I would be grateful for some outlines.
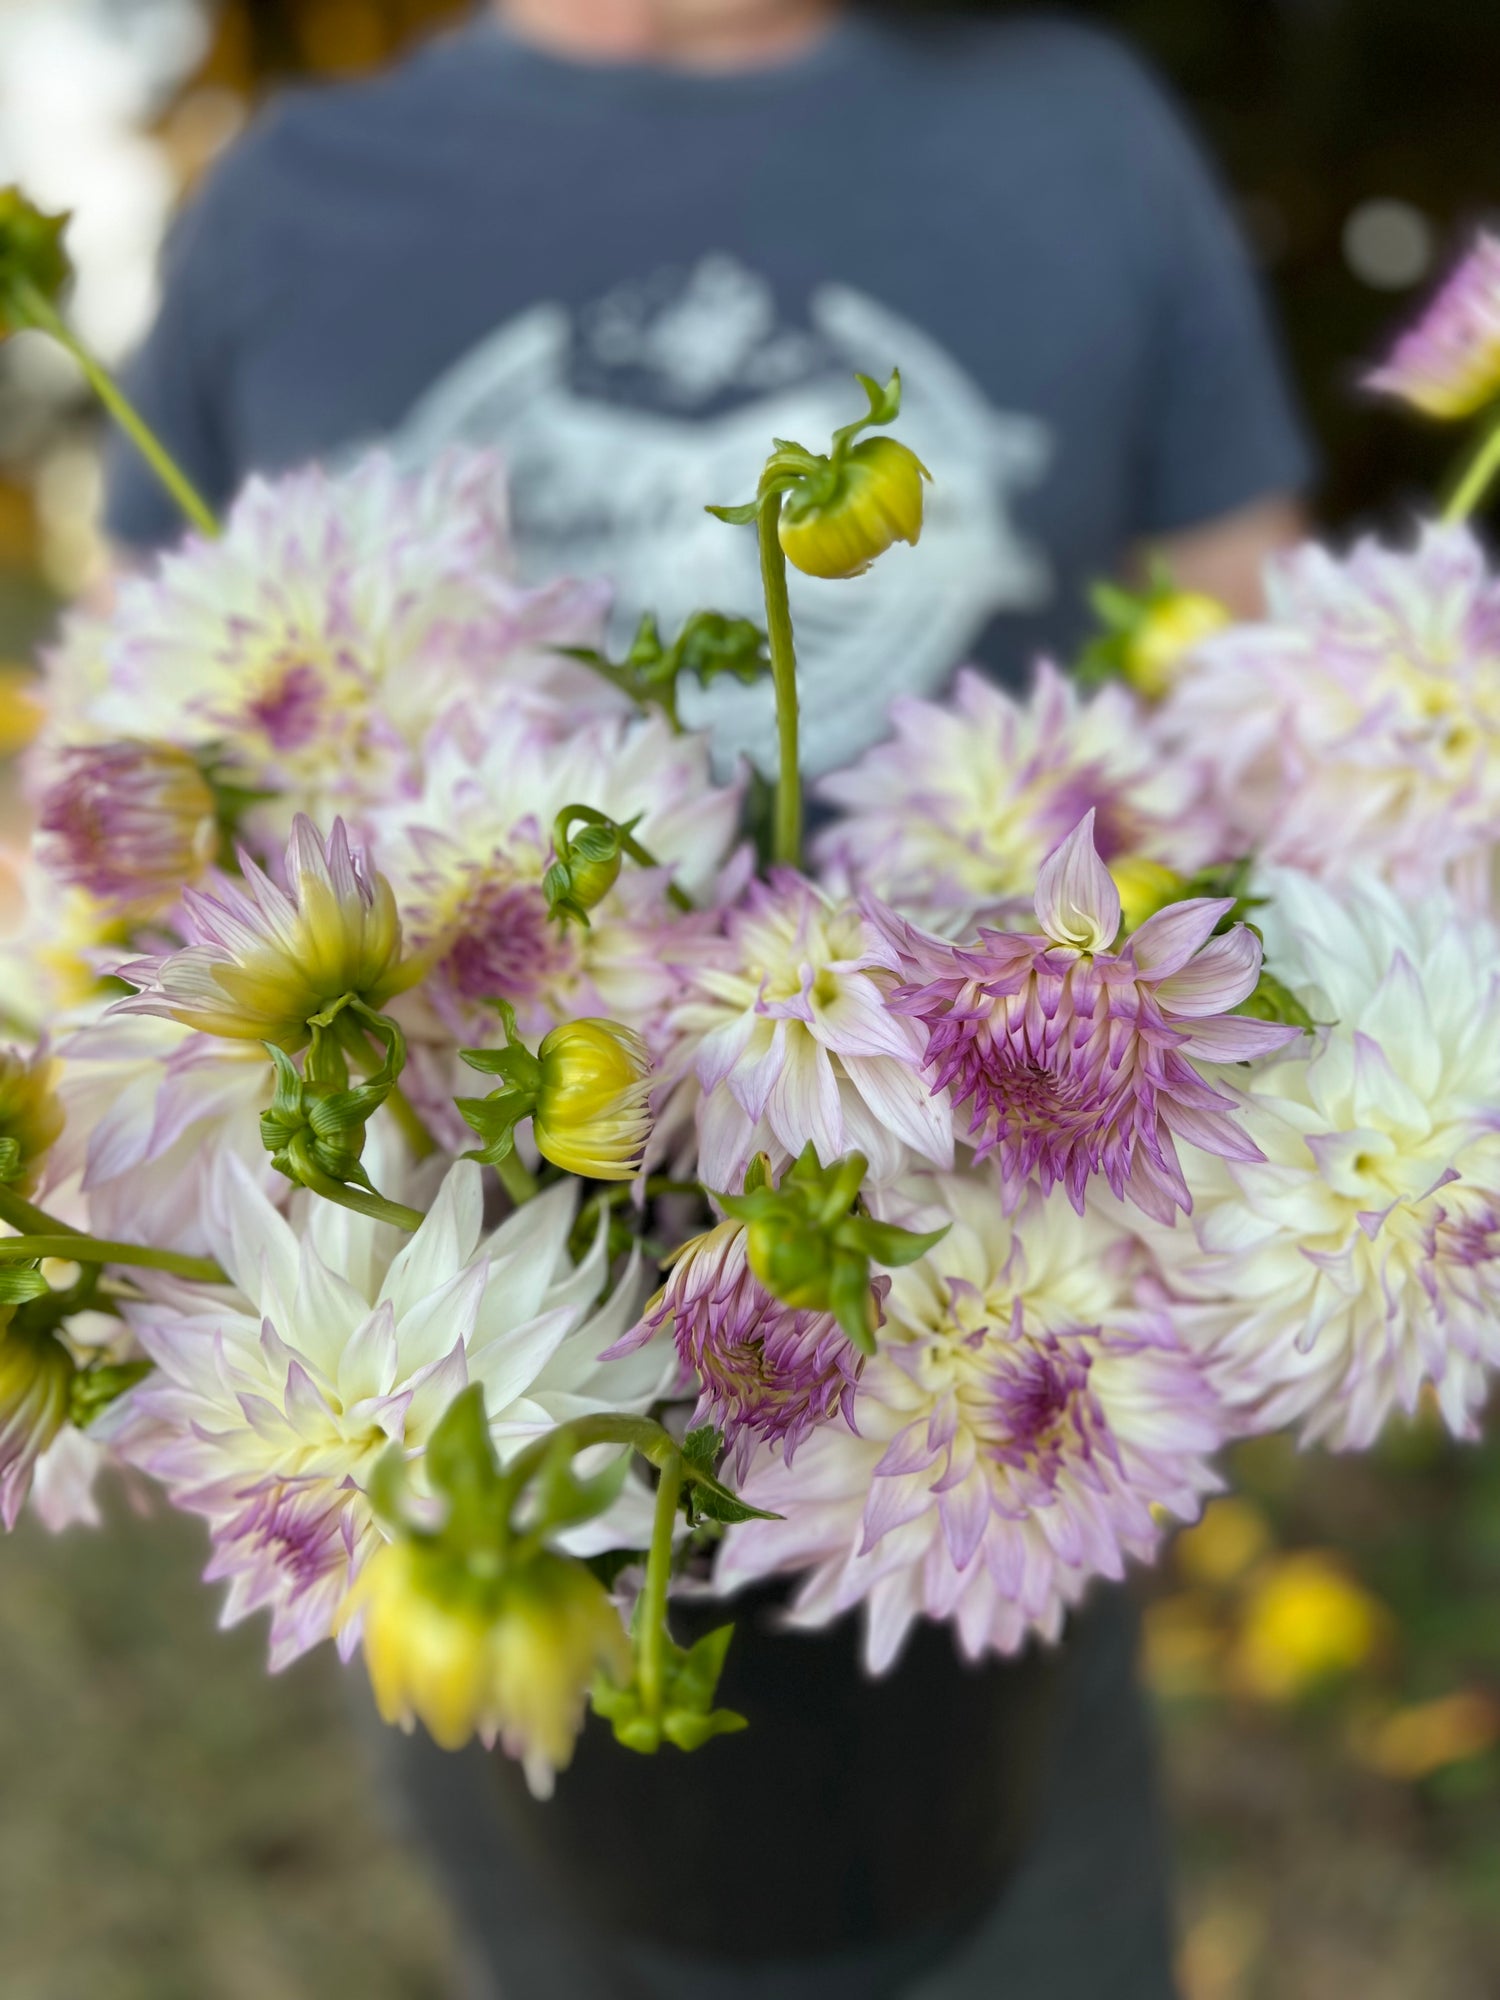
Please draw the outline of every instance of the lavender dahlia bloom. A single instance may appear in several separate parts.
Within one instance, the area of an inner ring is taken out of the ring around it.
[[[412,1237],[310,1197],[294,1196],[287,1217],[278,1213],[231,1155],[218,1164],[212,1250],[233,1281],[229,1289],[151,1278],[149,1298],[128,1309],[133,1332],[157,1368],[95,1424],[123,1459],[161,1481],[174,1505],[207,1518],[214,1548],[207,1579],[229,1581],[225,1623],[270,1608],[272,1666],[280,1667],[333,1632],[346,1592],[380,1537],[367,1491],[376,1463],[393,1441],[409,1456],[414,1493],[427,1492],[421,1454],[456,1393],[482,1382],[490,1427],[502,1459],[564,1419],[605,1409],[644,1409],[664,1385],[656,1353],[601,1367],[596,1357],[635,1316],[639,1294],[632,1274],[602,1306],[595,1306],[608,1277],[605,1237],[576,1268],[567,1250],[578,1184],[562,1183],[486,1234],[480,1169],[466,1161],[451,1168],[420,1230]],[[587,1549],[647,1536],[648,1503],[627,1492],[619,1515]],[[356,1619],[338,1630],[346,1657],[360,1636]]]
[[[725,1220],[677,1251],[667,1283],[648,1306],[645,1315],[606,1358],[634,1351],[665,1327],[671,1331],[683,1369],[701,1384],[694,1422],[711,1421],[723,1430],[743,1469],[757,1440],[779,1445],[788,1460],[814,1427],[840,1417],[849,1422],[863,1360],[830,1313],[792,1308],[774,1297],[748,1267],[744,1225]],[[873,1281],[877,1300],[883,1300],[891,1281],[882,1275]]]
[[[1267,570],[1268,617],[1208,641],[1157,716],[1167,755],[1198,770],[1225,818],[1228,848],[1334,880],[1356,869],[1378,872],[1406,898],[1418,898],[1450,878],[1485,896],[1490,855],[1500,837],[1500,584],[1471,529],[1428,524],[1409,551],[1363,540],[1344,559],[1312,544],[1273,561]]]
[[[1394,396],[1439,419],[1456,419],[1471,415],[1500,394],[1500,239],[1482,231],[1470,252],[1447,281],[1416,325],[1401,337],[1387,362],[1365,378],[1366,387]]]
[[[193,756],[171,745],[128,739],[115,742],[75,746],[60,753],[52,779],[39,801],[37,861],[59,881],[82,889],[99,901],[116,909],[149,911],[175,901],[185,887],[198,883],[214,860],[219,840],[215,797]]]
[[[1228,1014],[1254,990],[1260,974],[1261,945],[1244,926],[1212,936],[1231,903],[1215,898],[1176,903],[1146,921],[1119,950],[1112,949],[1120,926],[1119,893],[1094,848],[1091,812],[1043,867],[1035,900],[1041,935],[985,932],[974,946],[954,946],[906,933],[910,978],[890,1003],[925,1029],[927,1068],[936,1090],[948,1090],[957,1109],[971,1106],[969,1133],[978,1157],[997,1154],[1009,1204],[1034,1177],[1044,1193],[1060,1183],[1081,1213],[1089,1180],[1102,1173],[1114,1193],[1164,1221],[1191,1205],[1175,1150],[1174,1134],[1234,1159],[1257,1159],[1258,1151],[1232,1120],[1233,1100],[1204,1081],[1193,1061],[1230,1062],[1262,1055],[1292,1039],[1296,1030]]]
[[[1087,810],[1096,810],[1097,845],[1106,861],[1143,856],[1187,872],[1216,857],[1214,816],[1195,806],[1192,773],[1162,760],[1148,717],[1126,689],[1113,683],[1086,701],[1048,662],[1041,662],[1032,692],[1023,702],[973,672],[960,673],[951,704],[905,698],[892,705],[893,739],[818,785],[819,794],[844,810],[814,845],[815,859],[830,880],[871,890],[920,924],[944,935],[957,935],[978,917],[997,923],[1008,913],[1029,913],[1040,866]]]
[[[798,1156],[811,1140],[824,1164],[856,1149],[865,1155],[875,1180],[893,1178],[913,1156],[942,1166],[952,1160],[951,1115],[923,1078],[921,1031],[886,1004],[900,972],[900,955],[876,915],[832,899],[803,877],[785,869],[749,886],[741,903],[726,913],[723,936],[689,974],[683,996],[667,1020],[676,1044],[662,1069],[697,1098],[698,1177],[710,1188],[739,1188],[753,1154],[766,1150],[777,1169]],[[669,1130],[681,1114],[679,1103],[664,1111],[659,1131]]]
[[[1005,1216],[993,1167],[962,1175],[915,1177],[900,1188],[889,1218],[920,1229],[952,1223],[948,1235],[916,1265],[893,1274],[880,1350],[866,1368],[853,1400],[853,1423],[820,1426],[792,1459],[761,1447],[739,1489],[747,1501],[783,1517],[730,1529],[715,1574],[726,1593],[767,1575],[808,1572],[793,1607],[796,1623],[819,1626],[864,1603],[871,1670],[889,1668],[915,1618],[949,1619],[967,1656],[1018,1651],[1033,1630],[1053,1639],[1094,1576],[1120,1577],[1127,1557],[1152,1558],[1163,1534],[1163,1512],[1189,1520],[1218,1482],[1207,1460],[1223,1437],[1218,1403],[1164,1311],[1149,1302],[1149,1260],[1119,1215],[1075,1211],[1032,1190],[1015,1214]]]
[[[1304,1059],[1267,1063],[1244,1080],[1240,1118],[1262,1157],[1224,1161],[1188,1151],[1184,1163],[1194,1199],[1193,1224],[1152,1238],[1174,1298],[1173,1316],[1243,1426],[1257,1431],[1300,1422],[1305,1437],[1341,1448],[1367,1447],[1396,1408],[1412,1412],[1428,1384],[1451,1431],[1475,1436],[1500,1349],[1500,934],[1492,923],[1462,918],[1451,899],[1436,895],[1409,907],[1373,880],[1334,889],[1282,870],[1265,878],[1267,959],[1323,1025]]]

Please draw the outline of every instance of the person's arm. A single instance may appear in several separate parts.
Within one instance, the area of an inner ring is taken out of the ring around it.
[[[1200,526],[1157,538],[1142,554],[1139,566],[1143,572],[1153,556],[1162,560],[1175,584],[1184,590],[1200,592],[1217,599],[1239,618],[1253,618],[1265,610],[1264,573],[1267,559],[1299,542],[1310,527],[1306,510],[1299,498],[1279,496],[1258,501]]]

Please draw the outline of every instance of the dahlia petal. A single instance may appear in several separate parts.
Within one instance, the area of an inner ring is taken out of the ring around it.
[[[1218,922],[1233,906],[1233,899],[1191,899],[1170,905],[1148,918],[1129,938],[1128,955],[1142,974],[1160,982],[1179,972],[1208,943]]]
[[[1222,936],[1211,938],[1185,966],[1155,983],[1157,1001],[1172,1015],[1190,1018],[1221,1014],[1242,1003],[1254,990],[1260,978],[1262,952],[1258,938],[1242,924]]]
[[[1095,813],[1091,808],[1039,871],[1036,893],[1037,918],[1045,934],[1063,946],[1084,951],[1109,950],[1120,928],[1119,892],[1096,850],[1094,837]]]

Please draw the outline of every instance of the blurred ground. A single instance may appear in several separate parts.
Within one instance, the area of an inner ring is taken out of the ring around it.
[[[1184,2000],[1494,2000],[1500,1976],[1500,1451],[1456,1451],[1424,1431],[1368,1462],[1300,1460],[1277,1444],[1241,1453],[1238,1498],[1178,1547],[1148,1614],[1150,1672],[1159,1695],[1180,1849]],[[452,1948],[439,1898],[385,1814],[352,1716],[351,1691],[330,1654],[268,1679],[259,1625],[218,1634],[213,1597],[196,1582],[204,1550],[197,1525],[159,1512],[142,1519],[116,1493],[107,1530],[48,1539],[30,1522],[0,1548],[0,1896],[6,2000],[440,2000],[453,1991]]]

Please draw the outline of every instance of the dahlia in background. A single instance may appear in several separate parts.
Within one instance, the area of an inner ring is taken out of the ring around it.
[[[553,649],[597,643],[607,594],[599,587],[567,584],[526,592],[512,581],[503,480],[494,458],[457,451],[418,475],[404,475],[379,454],[338,475],[316,468],[246,485],[214,541],[191,538],[146,573],[122,578],[108,613],[75,613],[47,664],[52,716],[34,757],[33,784],[50,798],[58,754],[74,744],[137,741],[226,754],[239,786],[270,792],[247,811],[244,837],[261,857],[281,843],[299,809],[326,824],[338,811],[352,817],[419,779],[425,734],[445,709],[503,681],[585,688],[595,707],[618,699]]]
[[[847,1420],[821,1425],[791,1454],[761,1445],[740,1487],[743,1498],[782,1517],[730,1529],[715,1574],[724,1593],[771,1575],[808,1572],[793,1601],[793,1622],[817,1627],[864,1603],[867,1659],[873,1672],[891,1667],[916,1617],[951,1620],[966,1656],[1016,1652],[1034,1631],[1053,1639],[1094,1576],[1120,1577],[1128,1557],[1152,1558],[1164,1532],[1164,1514],[1190,1520],[1219,1483],[1208,1461],[1223,1437],[1218,1403],[1162,1305],[1149,1302],[1150,1261],[1123,1217],[1030,1195],[1008,1218],[993,1166],[960,1175],[912,1177],[881,1206],[888,1218],[922,1230],[951,1224],[945,1238],[915,1265],[893,1273],[879,1351],[863,1370]]]
[[[1045,660],[1024,702],[967,669],[959,675],[950,704],[902,698],[891,706],[893,737],[851,766],[820,781],[817,794],[843,811],[814,844],[814,860],[832,883],[868,888],[922,927],[958,936],[976,920],[1028,919],[1041,865],[1088,810],[1095,811],[1097,848],[1106,861],[1143,857],[1187,874],[1220,856],[1214,815],[1195,807],[1191,774],[1163,759],[1143,709],[1118,682],[1087,700]]]
[[[1243,924],[1214,935],[1233,903],[1225,898],[1178,901],[1147,920],[1118,951],[1113,948],[1122,921],[1119,894],[1094,845],[1090,812],[1042,868],[1034,902],[1040,934],[984,931],[974,946],[956,946],[897,929],[906,977],[890,1004],[923,1029],[927,1075],[968,1118],[967,1138],[979,1157],[997,1156],[1005,1202],[1012,1208],[1034,1178],[1044,1195],[1059,1183],[1081,1213],[1091,1178],[1101,1174],[1113,1192],[1166,1223],[1191,1205],[1175,1149],[1178,1137],[1239,1160],[1260,1157],[1233,1118],[1234,1100],[1206,1082],[1193,1063],[1250,1061],[1285,1044],[1297,1030],[1230,1013],[1254,992],[1261,972],[1261,945]]]
[[[171,905],[186,886],[196,886],[216,859],[220,842],[217,801],[208,780],[191,754],[170,745],[130,740],[68,747],[57,754],[55,775],[39,801],[36,862],[61,883],[81,889],[114,911],[142,916]]]
[[[707,919],[686,920],[668,902],[669,881],[697,899],[708,895],[737,833],[741,787],[714,785],[704,736],[674,733],[663,717],[586,711],[515,689],[483,704],[467,704],[447,716],[424,745],[425,781],[417,795],[392,797],[369,820],[410,943],[432,967],[421,994],[448,1036],[473,1037],[494,1018],[489,1002],[503,998],[515,1008],[523,1033],[540,1034],[570,1015],[608,1015],[657,1040],[665,1012],[680,988],[673,963]],[[634,833],[660,866],[646,870],[630,862],[584,926],[551,919],[543,882],[553,855],[554,821],[571,804],[584,804],[620,824],[639,820]]]
[[[481,1170],[468,1161],[452,1166],[414,1237],[301,1193],[281,1216],[232,1155],[218,1168],[212,1249],[232,1283],[222,1288],[142,1275],[149,1297],[126,1309],[130,1326],[155,1371],[100,1418],[95,1428],[123,1459],[159,1480],[175,1506],[207,1518],[214,1549],[205,1579],[227,1580],[226,1625],[269,1607],[273,1669],[334,1634],[344,1596],[381,1538],[367,1491],[379,1458],[393,1441],[410,1460],[414,1491],[423,1491],[422,1448],[456,1395],[470,1383],[482,1383],[491,1431],[502,1458],[562,1420],[602,1409],[644,1409],[665,1387],[658,1353],[602,1365],[597,1358],[633,1321],[641,1298],[633,1266],[603,1306],[595,1305],[608,1277],[604,1234],[576,1268],[567,1249],[578,1194],[572,1181],[545,1192],[493,1232],[484,1232]],[[627,1493],[610,1516],[588,1523],[589,1548],[643,1543],[650,1504]],[[359,1639],[357,1618],[337,1628],[345,1658]]]
[[[1500,394],[1500,239],[1481,231],[1473,247],[1436,296],[1421,319],[1401,336],[1387,362],[1364,378],[1366,387],[1397,398],[1438,419],[1458,419],[1474,414]]]
[[[1428,1385],[1453,1433],[1474,1436],[1500,1343],[1500,932],[1436,894],[1409,906],[1373,880],[1334,889],[1281,870],[1264,878],[1267,962],[1321,1025],[1280,1060],[1238,1077],[1238,1121],[1264,1157],[1221,1160],[1187,1148],[1184,1163],[1193,1199],[1192,1227],[1153,1233],[1152,1246],[1170,1287],[1172,1319],[1203,1358],[1215,1386],[1246,1429],[1299,1424],[1304,1438],[1350,1449],[1370,1445],[1395,1409],[1411,1413]]]
[[[1446,879],[1458,879],[1471,899],[1487,899],[1490,854],[1500,836],[1500,586],[1474,533],[1464,526],[1426,525],[1409,551],[1364,540],[1343,560],[1311,544],[1268,566],[1268,617],[1207,641],[1158,715],[1162,741],[1173,760],[1200,769],[1204,793],[1224,815],[1227,849],[1336,879],[1353,869],[1376,870],[1407,898],[1419,899]]]

